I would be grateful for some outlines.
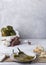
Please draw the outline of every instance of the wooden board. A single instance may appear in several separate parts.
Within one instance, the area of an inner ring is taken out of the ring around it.
[[[36,58],[35,61],[31,62],[34,63],[46,63],[46,59],[40,58]],[[15,62],[9,58],[7,58],[2,62]]]

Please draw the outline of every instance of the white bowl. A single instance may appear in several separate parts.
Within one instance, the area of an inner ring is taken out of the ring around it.
[[[4,36],[6,37],[0,36],[0,45],[7,46],[7,48],[10,44],[10,41],[16,37],[17,36],[18,38],[19,36],[20,38],[19,33],[20,32],[16,31],[16,35],[12,36]]]

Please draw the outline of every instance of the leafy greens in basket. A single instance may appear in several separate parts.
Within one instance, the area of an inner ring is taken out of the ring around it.
[[[12,26],[6,26],[8,27],[3,27],[1,30],[2,37],[3,36],[11,36],[16,35],[16,33],[13,28]]]

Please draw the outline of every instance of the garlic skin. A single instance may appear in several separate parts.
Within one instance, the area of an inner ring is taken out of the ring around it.
[[[44,51],[44,50],[43,46],[39,45],[36,47],[39,48],[39,49]]]
[[[43,52],[42,51],[39,57],[45,57],[46,59],[46,51]]]
[[[9,45],[10,47],[10,42],[8,41],[4,41],[4,45],[8,47]]]
[[[32,51],[39,54],[44,51],[44,47],[43,47],[40,45],[36,46],[36,48]]]

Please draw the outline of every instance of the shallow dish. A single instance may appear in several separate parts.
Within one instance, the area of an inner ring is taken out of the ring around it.
[[[36,59],[36,55],[34,53],[30,53],[32,54],[27,56],[32,57],[34,57],[32,59],[24,61],[20,61],[22,60],[14,58],[14,54],[13,53],[10,57],[12,61],[22,63],[28,63],[34,61]],[[26,60],[24,59],[21,57],[23,60]],[[19,56],[18,58],[20,58]],[[27,55],[27,54],[26,53],[26,55]]]

